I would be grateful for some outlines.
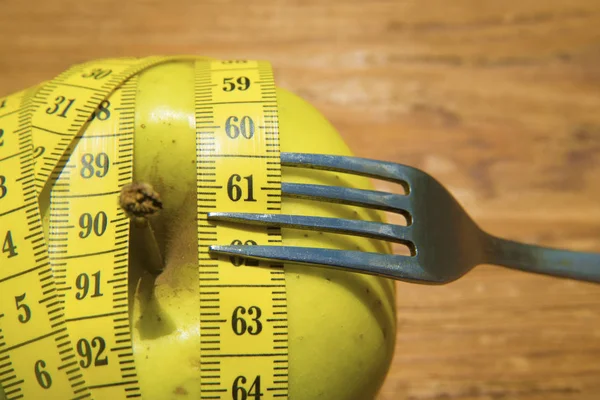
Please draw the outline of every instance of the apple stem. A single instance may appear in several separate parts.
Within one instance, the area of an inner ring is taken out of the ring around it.
[[[149,220],[145,218],[136,218],[132,227],[133,229],[137,229],[139,239],[143,244],[144,249],[148,252],[144,258],[147,262],[143,264],[146,270],[153,275],[160,275],[165,269],[164,261],[151,224]]]
[[[162,203],[160,199],[160,195],[148,183],[131,183],[123,187],[120,193],[119,203],[121,207],[133,222],[131,236],[132,241],[140,245],[135,247],[141,247],[147,252],[144,258],[147,262],[143,264],[146,270],[153,275],[160,275],[165,269],[164,261],[151,224],[148,218],[156,214],[162,207]]]

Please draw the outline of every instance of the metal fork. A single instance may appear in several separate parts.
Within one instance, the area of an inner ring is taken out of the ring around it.
[[[448,191],[435,179],[419,169],[394,163],[355,157],[299,153],[281,153],[282,166],[302,167],[349,173],[395,182],[403,186],[407,194],[400,194],[323,185],[282,183],[282,195],[287,196],[367,207],[403,214],[407,220],[407,226],[368,221],[295,215],[212,212],[208,214],[209,220],[234,222],[323,231],[362,236],[406,244],[411,251],[411,256],[367,252],[284,246],[254,246],[216,245],[209,247],[212,253],[276,262],[301,264],[347,270],[421,284],[444,284],[456,280],[479,264],[493,264],[530,272],[585,281],[600,282],[600,254],[569,251],[526,244],[495,237],[480,229]]]

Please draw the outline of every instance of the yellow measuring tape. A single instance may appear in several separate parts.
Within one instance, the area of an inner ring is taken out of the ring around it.
[[[227,257],[216,260],[209,256],[208,248],[211,244],[224,243],[254,245],[281,242],[280,230],[266,228],[244,229],[211,225],[207,220],[207,213],[221,207],[249,212],[278,212],[281,208],[281,177],[279,153],[276,92],[271,69],[267,63],[253,61],[197,62],[196,67],[196,113],[198,176],[198,234],[200,275],[202,400],[223,398],[236,400],[278,398],[287,398],[287,318],[284,273],[280,267],[260,268],[243,268],[241,264],[252,265],[251,261]]]
[[[0,100],[0,370],[0,380],[7,398],[112,399],[145,397],[137,379],[129,323],[128,273],[129,221],[117,201],[121,188],[132,180],[135,119],[136,73],[160,63],[194,58],[156,58],[103,60],[75,66],[36,90],[22,92]],[[287,397],[287,316],[283,271],[278,267],[239,268],[248,261],[233,258],[213,259],[207,254],[210,243],[264,244],[282,241],[278,230],[244,229],[212,225],[206,221],[206,213],[218,207],[255,212],[277,212],[280,207],[280,179],[276,97],[272,73],[268,63],[252,61],[196,61],[195,95],[197,132],[199,292],[201,304],[201,390],[203,399],[266,399]],[[45,242],[39,203],[50,196],[49,243]]]

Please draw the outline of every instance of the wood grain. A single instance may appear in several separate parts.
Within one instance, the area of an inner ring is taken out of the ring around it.
[[[228,58],[265,58],[274,64],[279,85],[294,91],[315,105],[336,126],[357,155],[412,164],[432,174],[451,190],[483,228],[498,235],[534,243],[600,252],[600,2],[593,0],[525,0],[277,1],[125,1],[105,0],[34,2],[1,0],[0,19],[0,94],[7,94],[48,79],[72,64],[100,57],[163,54],[194,54]],[[398,319],[397,346],[393,365],[379,400],[590,400],[600,398],[600,287],[483,266],[453,284],[437,288],[398,283]]]

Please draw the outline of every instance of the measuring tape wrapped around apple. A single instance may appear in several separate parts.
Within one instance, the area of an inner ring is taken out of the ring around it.
[[[388,370],[394,346],[395,328],[394,283],[385,279],[339,271],[294,266],[265,265],[230,257],[214,258],[207,253],[210,244],[266,244],[283,242],[287,245],[382,251],[381,244],[364,238],[292,230],[209,223],[205,215],[210,211],[279,212],[347,218],[380,219],[380,214],[358,208],[290,198],[281,201],[280,185],[282,174],[286,181],[327,184],[344,180],[344,186],[369,188],[368,179],[322,171],[280,168],[279,151],[351,154],[331,125],[309,104],[275,85],[269,63],[249,60],[219,61],[195,57],[150,57],[98,60],[74,66],[47,83],[0,99],[0,399],[216,399],[243,400],[292,399],[362,400],[374,398]]]

